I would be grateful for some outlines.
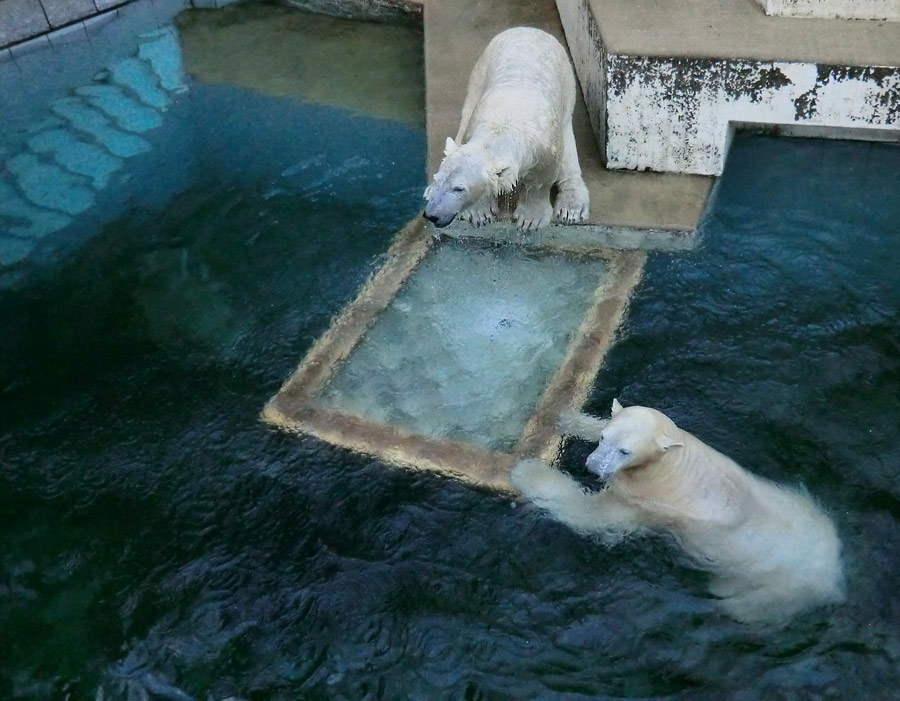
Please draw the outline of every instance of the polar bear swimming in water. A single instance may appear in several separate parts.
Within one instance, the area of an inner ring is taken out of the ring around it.
[[[493,38],[477,61],[469,80],[460,125],[455,139],[447,137],[442,165],[424,195],[426,202],[424,216],[437,227],[447,226],[458,216],[479,227],[493,221],[498,212],[497,196],[517,189],[518,201],[513,217],[521,229],[530,230],[545,226],[553,218],[560,223],[577,223],[587,218],[589,207],[589,195],[581,174],[572,124],[572,117],[577,88],[573,70],[565,49],[552,35],[537,29],[521,27],[506,30]],[[557,191],[554,208],[550,200],[554,184]]]
[[[636,406],[624,408],[615,400],[609,422],[583,414],[566,415],[560,423],[565,432],[600,443],[585,462],[588,470],[607,483],[603,491],[587,494],[575,480],[537,460],[521,460],[513,469],[511,484],[536,504],[576,531],[617,537],[630,532],[652,529],[669,532],[695,563],[713,574],[710,589],[730,616],[747,623],[782,622],[798,612],[820,605],[844,600],[844,578],[840,553],[840,542],[832,522],[807,494],[749,473],[727,457],[680,428],[658,410]]]

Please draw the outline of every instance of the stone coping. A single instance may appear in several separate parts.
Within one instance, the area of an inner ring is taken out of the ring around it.
[[[0,0],[0,49],[13,46],[110,12],[135,0]],[[190,0],[185,0],[186,6]]]

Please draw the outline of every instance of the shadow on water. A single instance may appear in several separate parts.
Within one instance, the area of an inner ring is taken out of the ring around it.
[[[664,540],[645,539],[605,549],[511,500],[425,474],[409,473],[316,441],[275,433],[258,422],[260,408],[374,268],[395,230],[417,211],[423,181],[424,135],[418,128],[222,85],[191,84],[191,104],[207,120],[194,182],[159,210],[132,210],[105,227],[52,279],[0,298],[3,391],[0,418],[0,698],[107,698],[199,699],[406,698],[888,698],[900,685],[900,507],[897,483],[900,378],[898,205],[900,149],[886,145],[738,137],[695,252],[652,255],[623,332],[598,379],[587,409],[604,414],[612,399],[658,406],[685,427],[755,471],[783,482],[804,484],[834,516],[844,541],[850,585],[847,605],[812,612],[780,631],[755,631],[722,617],[707,598],[704,575],[686,566]],[[576,473],[587,445],[572,444],[562,459]]]

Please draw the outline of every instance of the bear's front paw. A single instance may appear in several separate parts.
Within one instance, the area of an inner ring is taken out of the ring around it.
[[[514,214],[514,219],[519,228],[525,231],[532,231],[543,227],[549,224],[553,214],[553,210],[548,201],[540,201],[538,202],[520,202],[516,208]]]
[[[464,214],[465,219],[473,226],[477,228],[478,227],[484,226],[493,222],[496,216],[496,212],[488,209],[470,209]]]
[[[561,188],[557,194],[554,213],[555,221],[565,224],[576,224],[586,220],[589,212],[589,197],[587,188],[581,184],[577,186],[568,186]]]
[[[478,227],[484,226],[494,221],[498,213],[498,204],[495,197],[489,195],[479,199],[470,207],[460,215],[473,226]]]

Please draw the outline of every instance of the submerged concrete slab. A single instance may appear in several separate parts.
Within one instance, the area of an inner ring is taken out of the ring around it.
[[[561,436],[555,425],[560,411],[577,409],[583,404],[624,312],[631,292],[639,279],[646,255],[643,251],[578,250],[574,256],[590,256],[605,272],[600,285],[583,300],[588,308],[579,322],[570,328],[564,348],[558,348],[561,361],[538,386],[523,417],[518,407],[503,409],[501,395],[487,407],[498,414],[500,440],[495,447],[489,436],[441,430],[419,425],[421,417],[413,415],[399,421],[390,421],[391,407],[378,404],[397,402],[404,411],[405,391],[382,398],[372,395],[365,407],[353,396],[331,392],[331,386],[346,387],[342,368],[364,365],[351,370],[365,379],[371,358],[378,358],[379,352],[366,347],[366,340],[393,304],[395,313],[411,313],[406,297],[395,303],[400,292],[440,245],[425,229],[423,220],[417,219],[399,233],[387,254],[387,261],[311,349],[299,367],[263,411],[264,420],[285,430],[310,434],[337,445],[379,457],[390,463],[415,469],[426,469],[458,477],[466,481],[493,489],[510,490],[509,471],[516,458],[535,455],[550,462],[558,452]],[[467,406],[469,394],[475,399],[484,388],[463,382],[451,388],[460,406]],[[567,256],[574,252],[554,246],[528,246],[523,251],[526,256],[544,255]],[[445,358],[417,359],[440,367]],[[477,327],[478,310],[472,309],[472,325]],[[528,323],[514,333],[529,333]],[[465,310],[460,318],[464,325],[469,311]],[[361,347],[363,358],[352,356]],[[489,299],[486,312],[493,313]],[[362,389],[362,398],[372,393]]]
[[[703,174],[721,173],[734,126],[777,126],[791,133],[839,137],[900,141],[900,25],[895,23],[767,17],[760,6],[748,0],[652,0],[624,3],[613,0],[556,0],[604,162],[608,168]]]
[[[494,35],[512,26],[534,26],[549,32],[565,43],[560,17],[552,0],[455,0],[451,2],[428,2],[425,7],[424,22],[426,85],[426,112],[428,139],[428,178],[439,168],[445,138],[456,134],[469,75],[479,55]],[[712,183],[710,178],[684,175],[612,172],[604,167],[584,101],[579,98],[574,118],[580,163],[591,195],[591,215],[586,227],[596,237],[595,242],[615,246],[617,241],[626,242],[629,247],[646,243],[634,230],[651,229],[659,231],[692,232],[700,220]],[[580,70],[582,93],[590,100],[593,87],[586,84]],[[464,224],[454,224],[451,228],[457,230],[469,228]],[[578,65],[574,48],[569,48]]]

